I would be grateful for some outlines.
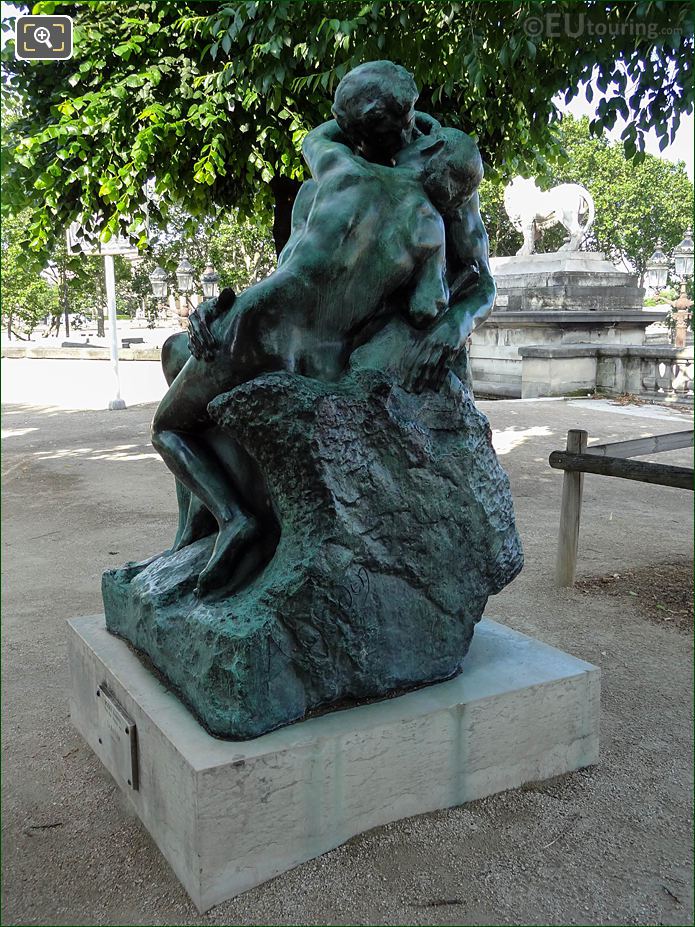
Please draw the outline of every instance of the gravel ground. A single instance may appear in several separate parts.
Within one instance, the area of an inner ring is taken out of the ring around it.
[[[577,588],[589,594],[599,594],[634,598],[636,607],[653,622],[666,624],[671,623],[675,627],[685,630],[693,630],[694,591],[693,582],[693,560],[677,563],[655,563],[644,569],[630,570],[593,577],[584,577],[577,582]]]
[[[602,667],[602,754],[599,766],[456,808],[403,821],[370,832],[200,916],[106,772],[69,725],[64,619],[100,610],[99,577],[104,567],[145,556],[166,545],[175,530],[175,502],[170,478],[147,442],[153,406],[134,406],[122,412],[72,411],[52,406],[53,395],[41,405],[11,405],[4,418],[3,587],[3,924],[77,925],[328,924],[613,924],[682,925],[692,923],[692,652],[690,636],[674,622],[656,621],[643,611],[638,596],[607,594],[601,582],[558,591],[552,581],[562,475],[547,466],[548,453],[563,446],[567,428],[584,427],[597,442],[687,428],[681,413],[586,402],[481,402],[490,418],[501,460],[510,474],[528,564],[519,579],[488,604],[488,615]],[[662,582],[654,562],[680,571],[692,545],[690,497],[676,490],[587,476],[579,564],[580,579],[631,573]],[[691,451],[660,454],[659,461],[692,466]]]

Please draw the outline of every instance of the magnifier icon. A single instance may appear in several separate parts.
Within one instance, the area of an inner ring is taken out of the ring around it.
[[[46,45],[50,49],[54,48],[53,47],[50,40],[50,32],[48,28],[39,25],[34,32],[34,40],[39,43]]]

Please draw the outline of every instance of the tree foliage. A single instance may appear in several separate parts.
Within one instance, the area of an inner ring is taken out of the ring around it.
[[[143,260],[130,268],[130,273],[121,280],[117,289],[122,301],[122,308],[132,314],[139,304],[144,304],[148,317],[155,319],[159,308],[152,294],[149,276],[158,265],[168,272],[170,292],[177,293],[175,272],[178,264],[185,257],[194,267],[197,292],[201,294],[200,279],[208,262],[212,263],[220,278],[220,288],[230,287],[239,293],[272,272],[276,264],[272,235],[268,226],[259,221],[244,219],[236,209],[228,210],[216,218],[205,217],[191,225],[188,214],[177,207],[171,207],[166,228],[151,227],[150,246]]]
[[[682,163],[674,163],[647,153],[639,163],[626,159],[622,145],[610,142],[606,136],[592,137],[588,119],[575,120],[566,117],[561,126],[560,137],[565,153],[539,180],[539,186],[545,189],[560,183],[575,182],[587,187],[595,202],[596,215],[587,243],[589,249],[603,251],[616,263],[622,262],[642,276],[648,258],[654,251],[657,239],[662,238],[664,250],[669,254],[680,241],[693,216],[693,187]],[[481,192],[481,209],[490,237],[492,254],[514,254],[521,243],[521,236],[511,226],[504,210],[502,183],[485,180]],[[554,250],[562,243],[563,231],[558,227],[544,234],[540,250]]]
[[[332,3],[292,0],[200,3],[161,0],[137,3],[37,3],[34,13],[68,13],[75,22],[74,58],[60,63],[15,61],[12,40],[3,53],[8,83],[21,108],[5,153],[5,202],[10,209],[29,208],[28,240],[33,254],[45,256],[57,234],[74,220],[99,223],[105,239],[121,230],[137,237],[152,177],[157,195],[149,204],[151,214],[164,223],[173,204],[198,217],[233,205],[247,215],[265,215],[275,205],[276,243],[281,245],[294,192],[304,174],[298,146],[307,130],[328,117],[335,84],[350,68],[367,59],[389,58],[411,69],[420,87],[422,108],[477,136],[485,161],[505,177],[524,169],[540,172],[555,149],[558,112],[552,99],[561,91],[569,98],[592,76],[607,98],[600,103],[594,131],[613,126],[619,116],[626,118],[625,152],[640,159],[646,130],[654,129],[665,143],[674,136],[682,112],[692,109],[692,26],[689,3],[654,1],[633,3],[566,0],[552,5],[534,0],[441,3],[437,0],[338,0]],[[552,12],[603,23],[606,28],[573,36],[569,19],[557,35],[529,28]]]
[[[151,228],[151,247],[143,267],[159,265],[169,272],[171,285],[175,287],[175,268],[184,257],[194,266],[197,281],[199,280],[207,263],[211,262],[220,275],[220,287],[231,287],[239,293],[274,270],[276,262],[271,232],[268,226],[257,220],[247,220],[235,209],[227,210],[217,218],[203,217],[191,230],[188,215],[179,208],[171,209],[166,228]]]
[[[29,338],[36,327],[45,317],[55,315],[60,312],[58,289],[32,270],[28,269],[21,261],[24,216],[20,214],[15,217],[9,216],[2,222],[1,254],[2,296],[2,323],[7,332],[21,338],[25,337]]]

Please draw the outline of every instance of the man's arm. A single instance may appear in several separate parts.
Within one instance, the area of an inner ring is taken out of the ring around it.
[[[445,277],[444,246],[442,241],[442,245],[430,254],[419,268],[417,282],[408,302],[406,317],[410,323],[416,327],[423,327],[441,316],[447,305],[449,297],[449,292]]]
[[[319,180],[324,174],[347,161],[355,161],[353,153],[346,143],[346,139],[336,121],[332,119],[312,130],[306,136],[302,145],[302,154],[315,180]]]

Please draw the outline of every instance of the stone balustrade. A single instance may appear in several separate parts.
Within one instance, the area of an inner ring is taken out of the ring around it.
[[[693,382],[695,371],[692,346],[680,349],[667,345],[582,344],[521,345],[518,350],[522,361],[522,398],[569,395],[582,391],[590,392],[597,391],[613,395],[629,393],[646,399],[693,402]]]

